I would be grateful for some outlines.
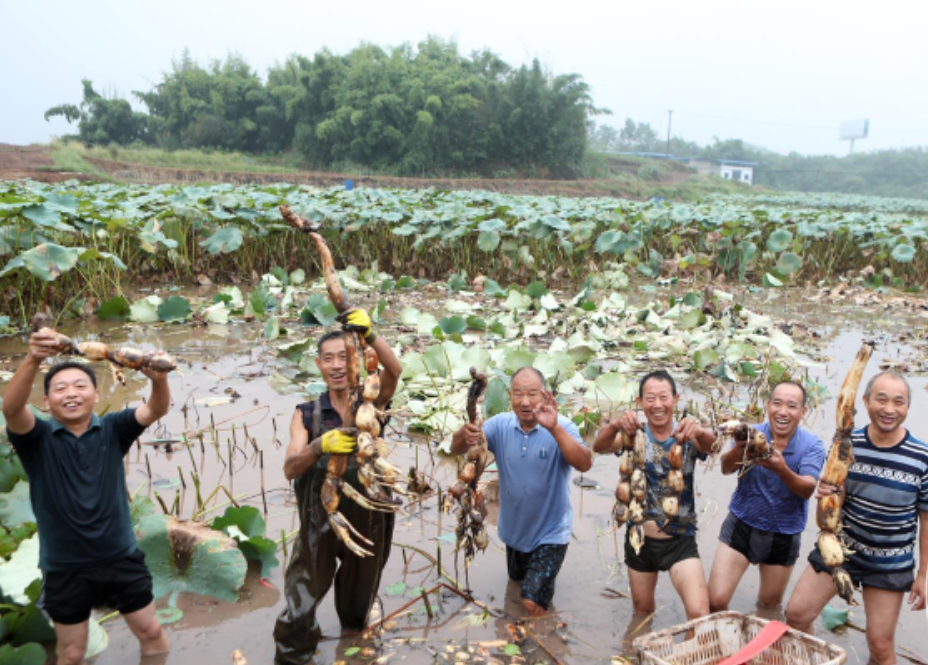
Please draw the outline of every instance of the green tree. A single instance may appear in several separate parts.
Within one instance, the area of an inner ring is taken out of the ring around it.
[[[65,104],[53,107],[47,110],[44,116],[47,122],[51,117],[63,116],[70,124],[78,122],[78,139],[89,145],[127,144],[137,141],[147,142],[149,136],[148,129],[148,115],[134,111],[127,100],[115,97],[106,97],[96,92],[91,81],[82,79],[83,96],[80,106]]]

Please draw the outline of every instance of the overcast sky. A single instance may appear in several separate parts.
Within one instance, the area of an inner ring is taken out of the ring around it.
[[[3,29],[0,45],[0,142],[19,144],[49,141],[53,136],[76,131],[60,118],[45,122],[43,112],[54,104],[80,102],[82,77],[93,80],[96,90],[121,93],[150,89],[186,47],[201,64],[237,51],[264,77],[267,67],[294,53],[310,55],[323,47],[342,54],[365,41],[385,46],[420,41],[429,34],[456,40],[464,54],[487,46],[515,66],[537,58],[553,73],[579,72],[592,87],[594,103],[614,113],[599,120],[621,127],[626,117],[650,123],[662,137],[667,132],[668,109],[673,109],[673,134],[703,144],[716,138],[737,138],[781,152],[847,154],[848,144],[837,139],[842,120],[870,119],[870,138],[856,142],[855,151],[928,145],[928,40],[924,35],[928,6],[923,0],[859,1],[801,0],[624,0],[522,1],[362,0],[317,2],[269,0],[162,0],[140,3],[123,0],[0,0]]]

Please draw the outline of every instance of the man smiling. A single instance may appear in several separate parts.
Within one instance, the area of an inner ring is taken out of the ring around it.
[[[44,379],[45,401],[52,418],[48,421],[37,419],[27,405],[32,386],[43,360],[57,354],[55,335],[42,331],[31,334],[28,355],[8,385],[2,407],[10,439],[30,480],[30,496],[37,523],[40,546],[39,568],[44,572],[40,605],[53,621],[58,643],[58,665],[82,664],[88,641],[88,622],[92,608],[106,606],[119,610],[140,643],[142,656],[167,651],[170,646],[155,615],[151,578],[143,554],[137,547],[125,487],[123,457],[145,429],[169,411],[170,393],[166,374],[150,370],[139,370],[151,379],[152,393],[144,405],[98,417],[93,411],[100,398],[93,370],[87,365],[71,361],[53,365]]]
[[[911,403],[911,391],[907,381],[894,371],[883,371],[867,383],[863,398],[871,423],[852,433],[854,461],[845,484],[842,512],[845,543],[854,553],[846,557],[844,566],[854,585],[861,587],[866,618],[866,635],[872,664],[891,665],[897,662],[894,643],[895,631],[905,592],[914,611],[926,608],[926,580],[928,576],[928,445],[916,438],[903,426]],[[832,575],[816,545],[809,557],[809,564],[798,581],[786,609],[787,622],[793,627],[811,633],[813,622],[825,605],[836,593]],[[818,496],[834,494],[840,489],[821,481]],[[918,571],[915,575],[914,552],[918,546]]]
[[[520,593],[523,606],[532,617],[543,614],[548,610],[554,594],[556,578],[565,558],[572,529],[572,511],[569,481],[572,468],[585,473],[592,465],[592,457],[573,422],[559,414],[553,394],[545,389],[545,377],[533,367],[524,367],[513,373],[510,388],[512,411],[494,416],[482,425],[466,424],[453,435],[451,454],[464,454],[470,446],[477,445],[485,434],[489,450],[494,454],[499,471],[500,509],[498,532],[507,549],[508,572],[511,579],[522,583]]]
[[[808,500],[812,495],[825,458],[824,444],[820,438],[799,426],[806,411],[807,393],[799,383],[784,380],[773,387],[766,405],[768,422],[754,427],[773,444],[771,456],[749,469],[740,479],[729,506],[730,513],[721,528],[720,541],[709,579],[710,608],[713,612],[726,610],[737,587],[749,565],[759,565],[760,575],[759,604],[770,608],[779,606],[799,554],[802,533],[807,523]],[[747,443],[747,438],[736,442],[721,458],[722,473],[728,475],[740,469]]]
[[[677,424],[673,413],[679,401],[674,379],[667,371],[659,370],[645,375],[639,383],[638,407],[644,411],[646,422],[643,428],[647,438],[645,474],[647,479],[647,491],[644,528],[645,541],[639,554],[635,552],[626,535],[625,554],[634,609],[640,615],[649,615],[655,611],[655,593],[659,572],[669,571],[672,583],[683,601],[687,617],[691,620],[709,613],[708,592],[696,542],[697,518],[695,510],[693,477],[696,459],[705,459],[716,439],[715,432],[701,427],[693,418],[684,418]],[[620,430],[633,437],[642,427],[635,412],[628,410],[597,433],[594,450],[599,453],[617,452],[619,445],[616,436]],[[682,446],[682,471],[684,487],[679,496],[679,508],[676,516],[664,515],[660,498],[673,494],[667,481],[670,468],[668,453],[677,442]]]

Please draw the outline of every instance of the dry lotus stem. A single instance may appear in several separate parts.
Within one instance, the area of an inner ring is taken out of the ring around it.
[[[487,512],[482,493],[478,488],[478,482],[488,462],[488,452],[485,436],[479,443],[469,448],[465,458],[465,462],[455,482],[447,492],[444,503],[444,509],[447,513],[456,506],[457,523],[456,527],[457,549],[465,551],[465,564],[469,565],[477,551],[484,551],[488,545],[488,536],[484,522]],[[475,367],[471,367],[470,372],[472,379],[468,392],[466,411],[469,423],[477,425],[479,404],[486,390],[488,381],[484,373],[478,373]]]
[[[853,595],[853,585],[849,575],[843,567],[845,556],[853,553],[844,547],[842,540],[842,522],[841,515],[843,496],[842,490],[854,460],[853,446],[851,435],[854,425],[854,406],[860,382],[869,359],[873,351],[873,344],[865,341],[858,352],[841,387],[837,403],[835,436],[820,478],[822,482],[837,487],[837,493],[822,496],[817,502],[816,523],[821,530],[818,539],[818,547],[824,561],[831,568],[836,591],[849,605],[857,605]]]

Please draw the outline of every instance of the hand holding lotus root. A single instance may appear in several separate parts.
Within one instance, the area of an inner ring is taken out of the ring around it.
[[[115,379],[121,384],[125,386],[124,368],[162,372],[166,373],[177,369],[175,361],[167,354],[162,351],[144,351],[128,346],[122,346],[112,349],[104,343],[97,341],[89,341],[77,343],[68,337],[46,326],[44,315],[36,315],[33,319],[33,332],[54,338],[58,353],[78,355],[90,361],[107,361],[111,363]]]

